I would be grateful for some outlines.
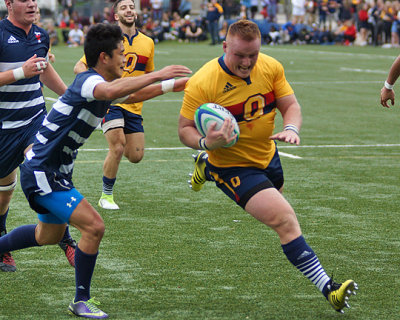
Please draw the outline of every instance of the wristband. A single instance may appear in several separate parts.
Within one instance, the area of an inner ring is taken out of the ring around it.
[[[171,79],[167,80],[161,81],[161,89],[164,94],[169,92],[173,91],[175,82],[175,79]]]
[[[394,84],[393,85],[389,84],[386,80],[384,83],[384,87],[389,90],[393,90]]]
[[[16,82],[17,81],[23,79],[25,79],[25,75],[22,67],[18,67],[20,68],[13,69],[13,74]]]
[[[206,145],[205,141],[205,137],[201,137],[198,142],[199,148],[203,150],[209,150],[207,146]]]
[[[299,135],[299,129],[297,128],[298,127],[292,124],[289,124],[284,126],[284,131],[290,130],[294,132],[298,135]]]

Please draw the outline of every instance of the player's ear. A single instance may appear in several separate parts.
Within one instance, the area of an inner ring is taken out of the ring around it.
[[[110,57],[107,53],[103,52],[101,52],[99,56],[98,62],[100,62],[104,64],[106,64],[108,60]]]

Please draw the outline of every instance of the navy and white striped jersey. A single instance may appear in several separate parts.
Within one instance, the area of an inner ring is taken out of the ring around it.
[[[0,134],[11,132],[19,129],[30,124],[34,118],[43,112],[46,112],[44,100],[38,75],[28,79],[23,79],[8,85],[0,86]],[[49,38],[47,32],[43,29],[33,25],[28,35],[21,29],[15,26],[7,19],[0,20],[0,72],[21,67],[23,63],[35,54],[39,57],[47,58],[49,47]]]
[[[44,195],[54,191],[70,190],[73,186],[71,179],[75,160],[78,150],[85,142],[101,121],[112,101],[96,101],[93,95],[95,86],[105,81],[99,74],[92,69],[77,75],[74,81],[64,94],[55,103],[43,123],[36,136],[33,147],[26,155],[27,160],[21,165],[21,185],[29,200],[29,194],[36,193]]]

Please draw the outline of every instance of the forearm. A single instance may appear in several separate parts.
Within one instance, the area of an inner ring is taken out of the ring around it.
[[[6,70],[8,71],[0,72],[0,86],[2,86],[10,84],[17,81],[14,75],[13,70]]]
[[[184,145],[193,149],[199,149],[199,141],[202,136],[200,134],[197,130],[194,124],[194,121],[190,120],[187,119],[180,115],[178,129],[178,135],[180,140]]]
[[[67,88],[67,87],[61,78],[55,70],[49,63],[47,67],[43,74],[41,74],[40,79],[43,83],[47,87],[58,95],[60,96],[64,94]]]
[[[129,95],[129,98],[123,103],[130,103],[141,102],[159,96],[163,94],[163,92],[161,88],[161,84],[153,84],[145,87]]]
[[[392,65],[391,67],[386,81],[391,85],[394,85],[396,81],[400,75],[400,56],[396,58],[396,59]]]

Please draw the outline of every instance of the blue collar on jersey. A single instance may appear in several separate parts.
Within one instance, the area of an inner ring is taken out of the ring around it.
[[[137,29],[136,28],[136,32],[131,38],[126,34],[124,34],[124,36],[128,41],[130,46],[131,45],[132,45],[134,39],[139,33]]]
[[[224,61],[225,54],[219,58],[218,61],[222,69],[228,74],[234,76],[238,77],[230,71],[226,65]],[[240,78],[243,79],[248,85],[252,83],[251,82],[250,76],[246,78]]]

